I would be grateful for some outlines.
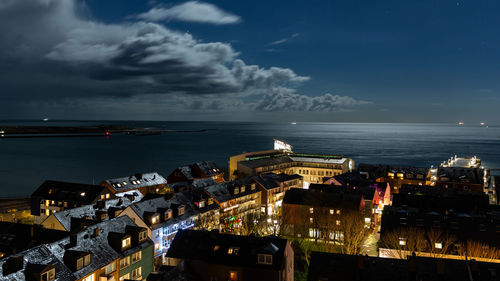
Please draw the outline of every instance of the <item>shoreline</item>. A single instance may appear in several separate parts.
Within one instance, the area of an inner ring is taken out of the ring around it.
[[[128,127],[114,125],[101,125],[97,126],[0,126],[0,138],[40,138],[63,137],[100,137],[104,136],[108,137],[112,134],[123,134],[137,136],[145,136],[160,135],[163,133],[172,133],[179,132],[184,133],[205,132],[216,129],[184,130],[149,129],[144,128]]]

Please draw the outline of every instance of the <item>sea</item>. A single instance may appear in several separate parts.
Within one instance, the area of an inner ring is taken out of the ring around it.
[[[118,125],[143,128],[171,130],[159,135],[139,136],[120,134],[99,137],[43,138],[0,138],[0,197],[28,196],[47,179],[94,184],[98,184],[105,179],[128,176],[136,173],[155,171],[166,177],[177,167],[204,160],[214,161],[223,168],[227,168],[230,156],[245,152],[272,149],[274,138],[291,143],[295,152],[319,153],[341,155],[353,158],[356,164],[363,163],[419,166],[424,167],[436,166],[453,156],[478,156],[486,168],[500,168],[500,126],[482,126],[447,124],[358,123],[300,123],[209,122],[90,121],[0,121],[0,125],[82,126],[109,125]]]

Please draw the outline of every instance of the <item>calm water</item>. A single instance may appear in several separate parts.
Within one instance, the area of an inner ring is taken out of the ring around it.
[[[271,149],[273,144],[273,137],[283,139],[294,145],[294,151],[318,153],[341,154],[354,158],[356,162],[424,166],[436,165],[454,155],[477,155],[482,159],[485,166],[500,168],[500,127],[473,127],[444,124],[378,124],[356,123],[300,123],[296,125],[286,124],[203,122],[53,122],[46,123],[36,122],[0,122],[5,125],[21,124],[26,125],[77,125],[120,124],[129,126],[183,130],[213,129],[206,132],[176,132],[153,136],[142,136],[114,135],[110,137],[80,138],[48,138],[0,139],[0,186],[1,196],[28,195],[46,179],[62,180],[89,183],[97,183],[104,179],[130,175],[138,172],[157,171],[166,176],[177,166],[201,160],[212,160],[226,168],[229,156],[247,151]]]

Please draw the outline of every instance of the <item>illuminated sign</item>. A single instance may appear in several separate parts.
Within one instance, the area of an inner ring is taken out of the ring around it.
[[[283,141],[276,139],[274,139],[274,150],[283,150],[292,151],[292,146],[289,144]]]

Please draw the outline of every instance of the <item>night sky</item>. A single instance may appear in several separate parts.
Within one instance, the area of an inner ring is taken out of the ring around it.
[[[500,124],[500,1],[493,0],[449,1],[443,0],[397,1],[259,1],[224,0],[218,1],[72,0],[0,0],[0,112],[0,119],[42,119],[186,120],[260,121],[439,122],[453,122]]]

